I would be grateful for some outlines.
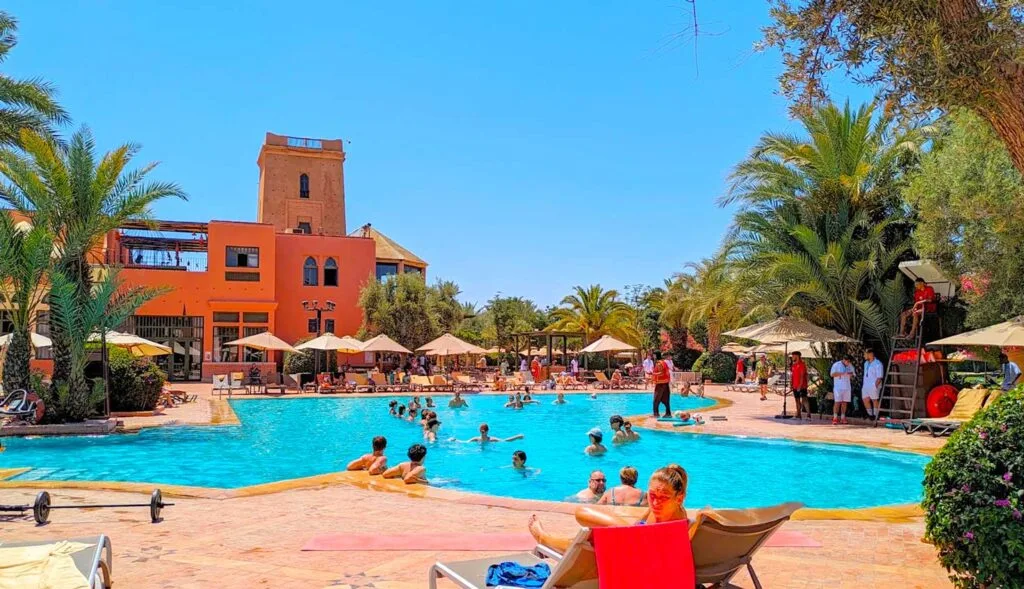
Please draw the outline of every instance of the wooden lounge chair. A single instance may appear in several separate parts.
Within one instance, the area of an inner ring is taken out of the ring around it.
[[[421,375],[411,376],[411,382],[414,391],[421,392],[430,392],[436,390],[429,377]]]
[[[69,543],[84,545],[83,549],[69,554],[74,567],[80,575],[90,589],[109,589],[112,585],[112,551],[110,539],[103,535],[83,538],[75,538],[64,540]],[[26,581],[22,575],[26,572],[15,566],[0,569],[0,586],[21,586]],[[54,545],[59,541],[27,541],[23,542],[0,542],[0,551],[38,548],[43,549]],[[61,580],[51,578],[55,588]],[[12,577],[5,576],[5,571],[9,571]],[[74,586],[80,586],[79,582]]]
[[[453,381],[454,389],[457,391],[479,391],[485,388],[486,383],[477,382],[468,376],[466,375],[457,375]]]
[[[563,556],[549,548],[539,545],[533,551],[496,557],[448,563],[438,561],[430,568],[428,580],[428,589],[437,589],[437,580],[446,577],[458,587],[465,589],[485,589],[487,573],[490,566],[502,562],[511,561],[526,566],[533,566],[548,559],[551,564],[551,574],[541,589],[597,589],[597,563],[589,529],[583,527]]]
[[[597,388],[604,389],[611,389],[612,387],[611,382],[606,376],[603,371],[595,371],[594,373],[596,380],[595,384]]]
[[[408,390],[406,386],[400,383],[393,384],[388,382],[386,376],[383,374],[378,372],[374,372],[369,375],[376,392],[404,392]]]
[[[791,517],[792,513],[804,505],[792,502],[771,507],[740,510],[712,510],[698,512],[694,524],[690,530],[690,542],[692,546],[697,587],[735,588],[730,582],[734,575],[745,567],[756,589],[762,588],[752,565],[752,558],[777,529]]]
[[[344,377],[346,384],[350,383],[354,383],[354,386],[350,385],[347,390],[350,392],[365,393],[370,393],[375,392],[376,388],[364,375],[352,372],[347,372]]]
[[[433,386],[435,391],[445,391],[449,392],[454,391],[455,388],[453,384],[448,381],[444,376],[438,375],[434,375],[431,379],[431,383]]]
[[[986,405],[986,398],[991,395],[989,389],[978,389],[973,388],[961,390],[949,415],[942,418],[920,418],[903,421],[904,430],[908,435],[925,429],[934,437],[938,437],[948,435],[957,429],[964,423],[968,421]]]
[[[321,373],[317,375],[317,389],[320,394],[325,394],[341,392],[345,388],[334,383],[329,373]]]

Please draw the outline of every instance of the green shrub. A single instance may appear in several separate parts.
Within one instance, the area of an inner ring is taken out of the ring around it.
[[[108,347],[108,364],[111,411],[147,411],[155,409],[167,375],[162,372],[152,360],[146,357],[136,357],[122,348]]]
[[[283,366],[285,374],[305,373],[314,374],[316,366],[314,351],[310,350],[304,350],[296,353],[286,352],[284,359]],[[321,372],[335,372],[337,369],[337,354],[332,351],[316,351],[320,356],[320,363],[319,367]],[[298,340],[295,345],[308,341],[313,338],[306,338]]]
[[[736,372],[736,358],[733,354],[722,352],[712,354],[705,351],[693,364],[692,371],[701,373],[704,380],[710,379],[714,383],[733,382]]]
[[[954,433],[926,468],[923,507],[926,514],[926,539],[936,546],[940,563],[946,567],[954,584],[964,588],[987,587],[1023,587],[1024,580],[1024,451],[1024,386],[1020,386],[1001,397]]]

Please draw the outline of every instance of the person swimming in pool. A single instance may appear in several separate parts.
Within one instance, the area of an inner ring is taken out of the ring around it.
[[[591,400],[597,400],[598,396],[596,391],[590,393],[589,398]]]
[[[404,418],[406,409],[405,405],[399,405],[398,408],[396,416],[397,417],[401,419]]]
[[[398,404],[396,400],[392,400],[389,404],[389,415],[394,416],[398,415],[397,414],[397,408]]]
[[[406,417],[406,421],[413,423],[415,423],[418,419],[417,415],[418,413],[417,409],[413,408],[410,408]]]
[[[432,443],[437,441],[437,435],[438,429],[441,424],[442,423],[435,418],[437,417],[432,417],[426,424],[424,432],[424,437],[427,441]]]
[[[512,394],[508,394],[508,399],[504,407],[507,408],[511,408],[515,406],[516,400],[516,395]]]
[[[408,460],[388,469],[383,473],[383,477],[387,479],[400,478],[407,484],[429,484],[426,478],[426,470],[423,464],[427,452],[427,448],[421,444],[413,444],[407,451]]]
[[[624,421],[621,415],[611,415],[609,419],[610,426],[614,433],[612,440],[612,444],[617,444],[629,442],[630,440],[623,429]]]
[[[381,475],[387,468],[387,459],[384,453],[388,442],[384,436],[375,436],[372,441],[372,453],[364,455],[350,462],[347,466],[347,471],[359,471],[364,470],[368,471],[370,475]]]
[[[417,410],[421,408],[421,404],[418,396],[413,396],[408,405],[409,410],[417,409]]]
[[[521,400],[523,404],[539,404],[539,401],[532,399],[531,395],[527,392],[522,396]]]
[[[556,398],[553,402],[553,404],[557,405],[566,404],[565,394],[561,392],[558,392]]]
[[[632,429],[632,425],[630,421],[625,421],[623,425],[626,436],[629,441],[637,441],[640,439],[640,435]]]
[[[688,519],[684,505],[688,483],[687,472],[679,465],[671,464],[654,472],[649,479],[647,494],[648,511],[638,520],[629,519],[590,505],[580,506],[576,512],[577,522],[583,527],[602,527],[639,525],[671,522]],[[564,554],[575,538],[553,535],[547,532],[535,514],[528,519],[528,529],[538,543]]]
[[[461,392],[455,392],[454,396],[449,402],[448,406],[450,409],[461,408],[465,408],[469,406],[465,399],[461,397]]]
[[[629,506],[642,506],[646,504],[646,494],[635,486],[638,479],[638,473],[637,469],[631,466],[624,466],[619,473],[621,484],[606,491],[596,503],[603,504]]]
[[[599,428],[595,427],[588,431],[588,437],[591,443],[584,449],[584,453],[593,456],[602,455],[607,451],[606,447],[602,445],[603,434]]]
[[[600,470],[591,471],[588,481],[588,486],[575,494],[571,499],[583,503],[596,503],[604,493],[606,489],[607,480],[605,474]]]
[[[429,396],[428,395],[425,399],[426,407],[429,408],[434,408],[435,406],[433,399]]]
[[[505,442],[518,440],[524,438],[524,434],[518,434],[508,438],[503,439],[490,436],[488,424],[482,423],[479,427],[479,435],[466,441],[466,443],[479,443],[483,444],[491,442]],[[450,438],[449,441],[460,441],[455,438]]]

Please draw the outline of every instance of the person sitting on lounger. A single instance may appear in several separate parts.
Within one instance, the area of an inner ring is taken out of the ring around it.
[[[352,471],[357,471],[366,470],[372,475],[378,475],[383,473],[387,468],[387,460],[384,451],[388,442],[384,436],[376,436],[372,441],[372,452],[354,460],[347,465],[347,470]]]
[[[584,449],[584,453],[593,456],[602,455],[608,450],[602,444],[603,435],[600,429],[595,427],[588,432],[588,437],[591,443]]]
[[[688,481],[687,473],[680,465],[672,464],[654,472],[649,480],[647,494],[648,511],[638,520],[625,518],[592,506],[582,506],[576,510],[576,519],[580,525],[591,528],[597,527],[623,526],[662,523],[687,519],[687,513],[684,506]],[[573,536],[565,537],[553,535],[547,532],[535,514],[528,519],[528,528],[537,543],[551,548],[556,551],[564,553],[573,542]]]
[[[466,441],[468,443],[479,443],[483,444],[491,442],[505,442],[519,440],[524,438],[524,434],[518,434],[508,438],[503,439],[490,436],[488,424],[482,423],[479,427],[479,435]],[[449,441],[460,441],[454,438],[450,438]]]
[[[454,396],[449,402],[448,407],[452,409],[459,408],[464,408],[469,406],[465,399],[462,398],[460,392],[455,392]]]
[[[494,391],[505,391],[507,386],[507,381],[504,375],[498,375],[496,374],[494,378]]]
[[[622,374],[619,369],[615,369],[610,380],[611,386],[614,388],[621,388],[623,380]]]
[[[408,450],[407,454],[409,461],[403,462],[387,470],[383,473],[383,477],[387,479],[398,478],[402,479],[406,484],[428,484],[426,477],[426,470],[422,463],[427,453],[427,448],[421,444],[413,444]]]
[[[637,469],[631,466],[624,466],[619,473],[621,484],[606,491],[601,497],[597,504],[623,505],[626,506],[641,506],[645,504],[646,494],[641,490],[636,488],[636,483],[638,479],[638,473]]]
[[[566,404],[565,394],[560,392],[558,392],[556,398],[553,402],[553,404],[557,405]]]
[[[577,493],[573,497],[574,500],[584,503],[594,503],[598,501],[605,492],[607,480],[605,474],[599,470],[595,470],[590,475],[588,482],[588,486]]]
[[[432,443],[437,441],[437,432],[441,422],[436,419],[436,417],[432,417],[426,424],[426,428],[424,431],[424,437],[427,441]]]

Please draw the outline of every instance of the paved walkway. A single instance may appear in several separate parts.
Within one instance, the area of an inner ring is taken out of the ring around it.
[[[406,589],[425,587],[428,567],[433,561],[481,557],[496,554],[423,551],[302,552],[300,547],[313,536],[325,533],[357,533],[524,532],[529,506],[504,501],[500,506],[376,491],[347,485],[332,485],[321,488],[295,489],[270,494],[219,499],[174,498],[175,506],[165,509],[165,522],[151,525],[145,508],[52,512],[50,525],[38,528],[27,518],[0,519],[1,538],[13,541],[105,533],[113,539],[115,580],[120,587],[216,587],[220,589],[263,587],[356,587]],[[923,522],[919,517],[899,522],[820,520],[789,521],[784,529],[802,532],[822,544],[819,548],[765,548],[755,559],[755,566],[765,588],[866,587],[950,587],[932,547],[922,542]],[[702,431],[740,435],[780,436],[838,442],[880,443],[896,448],[933,451],[942,441],[878,428],[780,422],[770,417],[779,410],[779,398],[763,403],[754,395],[726,392],[712,386],[707,394],[728,399],[733,405],[708,413],[726,415],[729,421],[708,423]],[[127,418],[126,427],[138,427],[164,421],[203,423],[226,418],[219,402],[210,400],[208,384],[183,387],[202,393],[199,402],[170,410],[161,418]],[[52,490],[54,503],[148,501],[148,496],[97,490]],[[35,490],[22,488],[0,489],[0,503],[31,503]],[[551,529],[571,532],[575,526],[570,514],[542,513],[541,518]],[[753,587],[745,573],[735,579],[740,587]]]

